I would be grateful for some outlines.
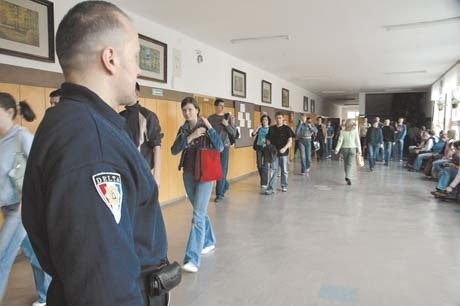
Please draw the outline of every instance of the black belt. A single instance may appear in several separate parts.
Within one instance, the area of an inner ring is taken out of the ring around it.
[[[148,266],[142,268],[141,275],[138,281],[138,285],[141,290],[144,301],[144,306],[165,306],[169,304],[169,291],[171,290],[179,284],[181,280],[181,274],[180,265],[176,262],[169,264],[165,264],[158,266]]]

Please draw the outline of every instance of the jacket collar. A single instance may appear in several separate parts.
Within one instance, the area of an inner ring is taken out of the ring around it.
[[[121,129],[124,129],[125,120],[113,109],[103,100],[95,93],[86,87],[77,84],[71,83],[64,83],[61,85],[62,93],[62,98],[67,99],[86,104],[117,127]]]

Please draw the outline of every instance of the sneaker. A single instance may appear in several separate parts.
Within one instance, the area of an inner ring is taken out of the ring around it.
[[[306,172],[310,172],[310,169],[312,168],[308,168],[307,167]]]
[[[349,178],[345,178],[345,180],[347,183],[347,185],[352,185],[351,180]]]
[[[46,302],[41,302],[37,301],[33,303],[32,306],[46,306]]]
[[[217,196],[214,201],[214,202],[218,203],[223,201],[223,197],[221,196]]]
[[[268,189],[263,193],[266,195],[270,195],[274,194],[274,191],[272,189]]]
[[[198,271],[198,267],[194,264],[190,262],[187,263],[182,266],[182,270],[183,270],[190,273],[194,273]]]
[[[261,185],[261,189],[267,189],[268,186],[266,185]]]
[[[283,187],[281,188],[282,192],[287,192],[287,187]]]
[[[305,172],[302,172],[298,175],[303,176],[307,175],[306,174]]]
[[[211,245],[209,246],[208,246],[202,249],[201,254],[204,255],[208,254],[209,253],[215,249],[215,245]]]

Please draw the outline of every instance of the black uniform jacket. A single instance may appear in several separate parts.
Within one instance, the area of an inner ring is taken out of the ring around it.
[[[124,130],[124,119],[91,90],[75,84],[65,83],[61,86],[63,92],[59,105],[48,110],[37,131],[28,160],[23,189],[23,222],[42,267],[53,277],[47,299],[47,306],[140,306],[143,302],[137,282],[142,265],[157,265],[167,259],[167,243],[164,223],[158,200],[158,190],[148,166]]]

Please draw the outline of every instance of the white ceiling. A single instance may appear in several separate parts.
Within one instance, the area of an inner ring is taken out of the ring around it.
[[[434,25],[413,29],[385,31],[383,25],[412,23],[460,16],[460,0],[454,0],[268,0],[234,0],[230,1],[212,0],[187,1],[183,0],[151,1],[133,0],[127,1],[113,1],[128,8],[133,12],[188,35],[327,98],[351,96],[356,97],[358,92],[381,91],[398,88],[423,89],[429,86],[460,59],[460,22]],[[263,41],[231,44],[230,39],[274,35],[289,34],[291,40]],[[427,71],[419,74],[384,74],[405,71]],[[322,91],[346,91],[339,94],[326,94]]]

